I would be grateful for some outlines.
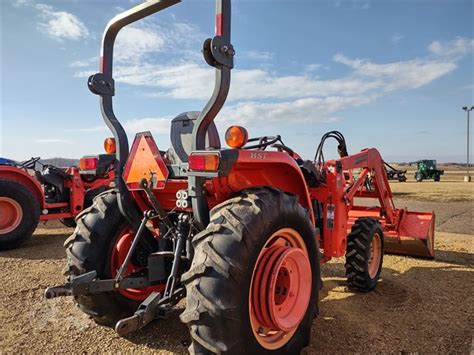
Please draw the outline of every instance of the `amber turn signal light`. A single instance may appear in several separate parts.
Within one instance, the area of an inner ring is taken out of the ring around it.
[[[115,138],[109,137],[104,140],[104,148],[105,152],[109,154],[113,154],[116,153],[116,143]]]
[[[248,139],[248,135],[247,131],[244,127],[238,126],[232,126],[227,129],[225,136],[225,139],[228,146],[232,148],[237,148],[237,149],[242,147],[247,143]]]

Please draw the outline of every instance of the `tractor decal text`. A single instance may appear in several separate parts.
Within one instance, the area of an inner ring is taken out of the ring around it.
[[[256,159],[263,160],[267,158],[267,153],[262,153],[252,152],[250,155],[250,159]]]

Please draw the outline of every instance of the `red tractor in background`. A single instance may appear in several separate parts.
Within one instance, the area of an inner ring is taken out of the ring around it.
[[[116,159],[114,154],[102,154],[97,156],[87,156],[80,159],[78,167],[61,168],[47,164],[42,164],[39,157],[33,158],[21,163],[6,159],[0,160],[0,250],[6,250],[16,248],[26,241],[33,233],[40,221],[59,220],[66,226],[75,227],[74,218],[84,209],[91,205],[94,197],[114,186],[114,171]],[[113,139],[107,139],[108,150],[113,152]]]
[[[191,353],[296,353],[309,344],[313,319],[318,315],[318,295],[321,287],[320,266],[332,258],[344,257],[348,287],[365,293],[375,288],[381,272],[384,252],[434,257],[434,214],[395,208],[383,161],[376,149],[366,149],[349,156],[344,136],[335,130],[323,136],[312,161],[303,159],[292,149],[284,144],[280,136],[250,138],[243,127],[231,126],[224,136],[229,149],[222,148],[214,122],[227,97],[235,52],[230,41],[231,19],[231,0],[216,0],[216,36],[204,42],[203,52],[206,62],[216,69],[214,94],[202,111],[184,113],[173,119],[171,126],[171,149],[161,152],[149,131],[137,134],[130,151],[125,131],[113,112],[114,81],[112,76],[114,42],[119,31],[125,26],[179,2],[179,0],[149,0],[113,18],[107,26],[103,38],[99,73],[89,77],[89,89],[100,97],[101,111],[117,142],[116,188],[97,197],[91,207],[79,215],[75,232],[65,243],[67,258],[67,280],[65,285],[47,288],[45,297],[72,296],[79,307],[99,324],[113,327],[121,335],[142,328],[154,319],[166,317],[178,301],[186,297],[186,308],[180,317],[189,327],[192,343],[189,349]],[[328,138],[338,141],[339,160],[325,160],[322,152]],[[374,207],[359,205],[357,198],[374,198]],[[364,188],[369,174],[373,180],[374,191]]]

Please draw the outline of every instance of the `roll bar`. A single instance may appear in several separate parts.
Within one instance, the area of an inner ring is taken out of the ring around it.
[[[107,25],[103,35],[100,57],[100,72],[89,77],[88,82],[88,86],[91,92],[100,96],[100,106],[102,115],[105,122],[115,137],[117,149],[116,154],[117,163],[116,166],[116,184],[118,191],[118,202],[120,211],[128,221],[133,228],[137,230],[140,222],[141,218],[133,201],[122,177],[123,169],[129,153],[128,139],[125,130],[114,114],[112,97],[115,95],[115,85],[113,77],[113,56],[115,40],[120,30],[130,24],[175,4],[181,0],[151,0],[145,2],[115,16]]]
[[[205,40],[203,47],[203,54],[207,63],[215,68],[215,85],[213,93],[210,99],[198,117],[195,125],[193,129],[192,150],[204,150],[207,130],[223,106],[226,100],[229,91],[231,78],[231,70],[233,67],[233,59],[235,52],[231,42],[231,0],[216,0],[216,29],[214,38]],[[195,221],[203,228],[209,223],[209,212],[206,195],[204,189],[205,178],[190,176],[188,179],[188,187],[189,195],[192,199],[192,206]]]
[[[115,137],[117,146],[116,159],[117,157],[116,184],[118,189],[120,210],[133,227],[137,228],[140,220],[138,213],[122,178],[123,169],[129,154],[129,147],[126,132],[114,113],[112,99],[115,94],[115,85],[113,77],[113,55],[115,40],[120,30],[130,24],[167,8],[182,1],[180,0],[146,0],[145,2],[115,16],[107,25],[103,35],[100,60],[100,72],[89,77],[88,86],[91,92],[100,96],[100,105],[103,119]],[[230,71],[233,67],[233,57],[235,53],[230,41],[231,25],[231,0],[216,0],[216,32],[215,37],[204,42],[203,51],[204,57],[207,63],[216,68],[214,91],[209,101],[200,114],[193,129],[193,139],[192,146],[193,150],[205,149],[206,131],[215,118],[224,104],[227,97],[230,85]],[[189,183],[190,194],[193,198],[193,210],[196,215],[195,218],[202,224],[207,224],[208,216],[207,204],[202,187],[202,178],[190,178]]]

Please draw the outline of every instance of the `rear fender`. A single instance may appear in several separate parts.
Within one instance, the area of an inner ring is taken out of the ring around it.
[[[0,166],[0,179],[10,180],[15,181],[25,186],[31,190],[33,194],[37,199],[42,209],[44,208],[45,204],[43,190],[40,183],[33,177],[23,170],[16,167],[10,166]]]
[[[269,186],[280,189],[285,192],[294,193],[299,197],[299,201],[301,205],[309,210],[313,224],[314,222],[314,216],[311,201],[305,180],[301,170],[294,159],[284,152],[245,150],[239,150],[239,155],[232,168],[226,177],[216,178],[213,183],[216,194],[223,193],[218,200],[228,198],[228,193],[233,193],[253,187]]]

